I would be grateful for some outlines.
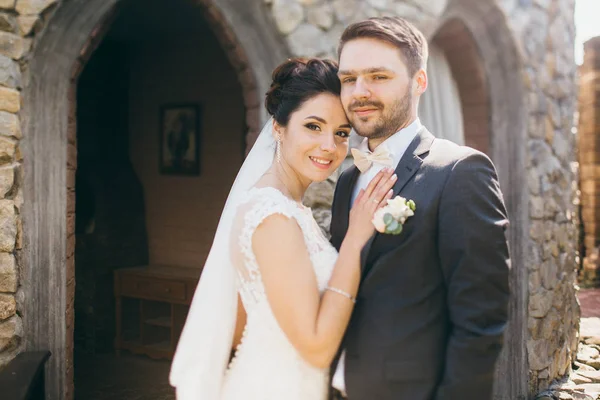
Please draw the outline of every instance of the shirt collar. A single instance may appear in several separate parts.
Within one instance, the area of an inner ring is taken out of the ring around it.
[[[387,147],[393,159],[394,165],[397,165],[408,147],[417,134],[421,130],[422,126],[419,118],[416,118],[411,124],[392,135],[379,145]],[[363,152],[370,152],[368,145],[368,138],[365,137],[361,143],[356,147]]]

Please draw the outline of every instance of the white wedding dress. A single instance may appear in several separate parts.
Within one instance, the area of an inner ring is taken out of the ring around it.
[[[256,259],[252,250],[252,236],[257,227],[270,215],[279,214],[295,220],[301,228],[320,291],[323,292],[330,278],[337,256],[337,251],[324,236],[313,217],[310,209],[300,205],[282,194],[279,190],[271,187],[257,188],[249,189],[238,207],[232,230],[231,247],[232,261],[237,271],[239,282],[239,291],[247,316],[247,321],[241,342],[237,348],[234,356],[226,371],[221,392],[221,400],[324,400],[327,396],[329,370],[315,368],[304,360],[290,342],[278,324],[267,299]],[[276,249],[277,243],[272,244]]]

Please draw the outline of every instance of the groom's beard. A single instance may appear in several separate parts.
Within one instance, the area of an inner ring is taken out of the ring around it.
[[[412,102],[410,91],[407,91],[403,97],[399,99],[390,106],[385,108],[381,102],[375,101],[366,101],[362,102],[358,101],[352,103],[349,108],[350,121],[354,129],[359,136],[366,137],[370,139],[386,138],[397,132],[401,127],[405,126],[409,119],[411,114]],[[367,106],[375,107],[383,111],[379,119],[370,123],[365,124],[369,119],[364,120],[352,113],[354,109]]]

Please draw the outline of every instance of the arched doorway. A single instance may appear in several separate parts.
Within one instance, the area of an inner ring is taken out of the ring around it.
[[[110,32],[110,28],[128,2],[92,0],[87,2],[65,2],[56,9],[38,42],[29,65],[30,83],[24,91],[23,130],[28,136],[23,142],[25,169],[24,195],[28,200],[23,209],[26,246],[23,253],[26,287],[23,320],[27,327],[26,349],[49,348],[53,354],[47,369],[48,399],[69,399],[73,397],[73,368],[74,330],[76,219],[75,185],[80,137],[78,125],[81,115],[73,105],[84,105],[78,97],[77,82],[94,82],[85,78],[85,71],[96,50],[109,54],[105,61],[122,51],[101,46],[120,41],[131,43],[134,39],[129,34]],[[210,28],[221,45],[210,44],[223,53],[240,88],[239,105],[245,117],[233,135],[238,137],[232,152],[237,155],[238,166],[246,146],[251,145],[265,116],[260,105],[260,94],[267,90],[271,70],[289,53],[259,3],[230,4],[228,0],[217,0],[213,2],[190,2],[200,11],[199,17],[208,23],[198,23]],[[115,103],[141,107],[135,111],[141,115],[149,112],[140,104],[148,106],[152,114],[141,121],[136,129],[131,125],[133,113],[129,112],[130,122],[116,124],[132,133],[127,141],[130,150],[115,153],[129,155],[145,197],[138,198],[137,204],[144,203],[148,217],[148,192],[154,200],[179,188],[183,177],[174,177],[163,191],[156,191],[156,182],[144,182],[144,171],[152,170],[151,174],[159,175],[158,156],[159,140],[145,141],[142,133],[154,130],[145,121],[150,120],[160,125],[158,102],[149,95],[140,97],[139,102],[117,98]],[[166,69],[155,75],[176,74],[171,64],[183,69],[193,63],[193,57],[180,57],[180,63],[171,62]],[[141,72],[166,64],[144,51],[146,63],[136,64]],[[203,122],[205,136],[219,127],[219,116],[211,120],[205,112]],[[215,136],[208,144],[204,136],[206,146],[217,146],[215,154],[232,144]],[[97,82],[109,82],[111,73],[104,71],[104,77],[96,76],[96,87],[107,88]],[[94,115],[87,118],[98,120],[97,104],[83,106]],[[93,231],[93,218],[79,226],[85,232]],[[192,81],[181,83],[190,70],[180,75],[178,86],[193,87]],[[155,80],[150,83],[156,93],[166,86]],[[207,93],[207,100],[222,101],[218,93]],[[207,177],[217,166],[203,164]],[[184,95],[163,92],[165,97],[173,96],[166,103]],[[152,259],[152,240],[148,240],[148,258]],[[146,230],[148,237],[153,236],[147,219]],[[128,86],[132,94],[134,81],[130,76]],[[145,9],[147,2],[132,2]],[[91,207],[91,215],[97,215],[98,207]],[[208,182],[202,193],[210,193],[210,186]],[[135,78],[153,79],[142,73]],[[208,211],[218,214],[219,205]],[[86,156],[85,149],[80,149],[80,158]],[[159,203],[155,208],[173,206]],[[165,227],[155,223],[158,232]],[[177,21],[168,21],[165,25],[172,26]],[[237,166],[232,163],[230,170],[235,171]],[[211,149],[203,148],[204,156]],[[174,252],[180,255],[184,251],[179,249]],[[217,188],[220,196],[227,195]],[[162,15],[168,19],[169,11]],[[147,80],[138,84],[144,86]]]
[[[439,64],[434,66],[434,86],[438,80],[442,87],[439,89],[440,93],[432,93],[434,98],[445,97],[453,97],[454,101],[449,98],[444,102],[445,108],[449,103],[460,107],[460,127],[463,131],[462,140],[464,144],[489,154],[490,148],[490,109],[487,77],[476,42],[466,25],[458,18],[449,19],[440,27],[431,41],[431,59]],[[448,122],[456,126],[451,117]],[[450,110],[445,112],[450,113],[454,107],[450,106]],[[459,134],[455,132],[454,136],[458,138]],[[455,112],[456,118],[459,114]]]
[[[435,39],[429,45],[429,56],[427,66],[428,88],[421,98],[419,106],[419,116],[421,121],[431,132],[435,132],[437,137],[449,140],[461,145],[465,145],[465,137],[463,115],[463,108],[457,83],[445,53]]]

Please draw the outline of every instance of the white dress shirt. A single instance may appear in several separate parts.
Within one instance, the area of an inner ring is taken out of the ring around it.
[[[396,168],[400,160],[410,144],[422,127],[419,117],[405,128],[395,133],[379,145],[386,146],[390,153],[393,161],[392,168]],[[371,167],[359,176],[352,193],[351,205],[353,204],[360,190],[366,188],[368,184],[378,172],[382,170],[384,166],[374,162]],[[332,380],[332,386],[341,392],[346,396],[345,375],[345,352],[343,350]],[[369,151],[368,144],[368,139],[366,137],[357,148],[361,151]]]

